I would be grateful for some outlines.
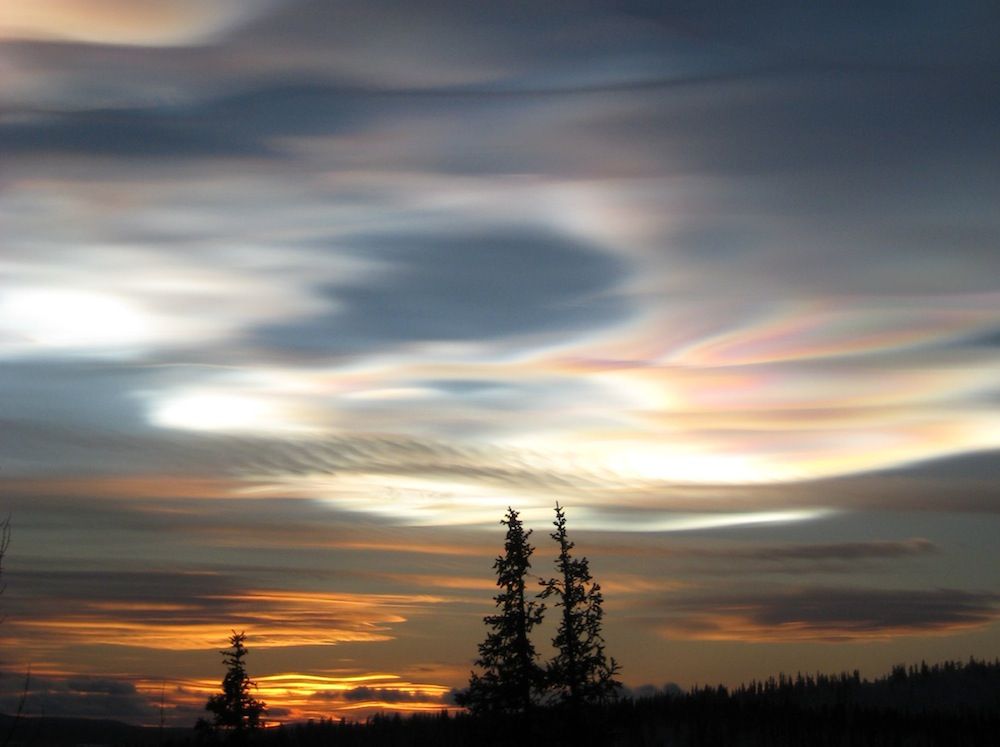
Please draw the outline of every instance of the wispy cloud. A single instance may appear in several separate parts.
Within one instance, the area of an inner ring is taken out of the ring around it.
[[[65,572],[18,573],[17,590],[8,594],[7,605],[10,617],[3,630],[4,639],[17,645],[23,658],[30,652],[53,652],[76,646],[118,645],[139,649],[198,650],[215,648],[224,640],[219,631],[244,628],[259,648],[387,641],[393,637],[393,627],[407,621],[407,617],[424,615],[447,598],[428,594],[337,593],[248,588],[230,576],[214,573],[172,573],[107,571]]]
[[[1000,599],[996,594],[945,589],[924,590],[824,588],[800,588],[787,591],[765,591],[754,594],[739,593],[676,595],[663,604],[667,619],[660,628],[665,636],[706,640],[722,640],[755,642],[820,641],[832,642],[880,640],[919,635],[946,635],[965,630],[985,627],[997,618]]]

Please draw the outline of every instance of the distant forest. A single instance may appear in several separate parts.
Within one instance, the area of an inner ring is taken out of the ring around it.
[[[895,668],[885,676],[869,681],[858,674],[782,676],[733,688],[706,687],[684,692],[661,692],[641,697],[626,697],[574,714],[568,706],[541,708],[519,715],[424,714],[407,717],[379,715],[362,722],[326,720],[260,730],[241,737],[243,744],[264,747],[464,747],[522,745],[637,747],[994,747],[1000,743],[1000,662],[970,661]],[[83,743],[182,747],[233,742],[190,731],[133,727],[111,722],[23,718],[7,745],[61,747]],[[0,716],[0,726],[10,726]]]

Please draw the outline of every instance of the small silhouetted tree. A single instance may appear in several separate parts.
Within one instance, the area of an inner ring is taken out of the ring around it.
[[[553,643],[557,652],[546,668],[548,683],[559,701],[575,709],[583,705],[603,702],[614,696],[621,683],[615,679],[620,670],[618,663],[606,655],[602,632],[603,610],[603,598],[599,584],[593,581],[586,557],[574,558],[571,553],[576,545],[567,536],[565,511],[556,503],[554,529],[550,536],[558,543],[560,550],[556,563],[558,576],[542,581],[541,598],[557,597],[556,607],[562,607],[562,615]]]
[[[529,637],[532,629],[543,620],[544,605],[526,596],[526,577],[531,567],[530,558],[534,549],[528,542],[532,530],[525,531],[516,510],[510,508],[501,523],[507,527],[504,554],[496,558],[494,565],[500,590],[494,598],[498,613],[484,617],[484,622],[491,630],[479,647],[479,657],[475,665],[482,669],[482,674],[471,673],[468,689],[456,693],[456,702],[474,713],[524,713],[532,707],[535,694],[543,684],[543,671],[537,662],[537,654]]]
[[[246,637],[245,633],[232,631],[230,642],[231,650],[222,651],[223,661],[227,667],[227,671],[222,681],[222,692],[209,698],[205,707],[214,717],[214,728],[219,732],[228,734],[233,741],[238,742],[242,741],[248,733],[261,727],[261,718],[267,706],[263,701],[255,699],[249,691],[257,686],[248,676],[244,662],[247,650],[244,644]]]

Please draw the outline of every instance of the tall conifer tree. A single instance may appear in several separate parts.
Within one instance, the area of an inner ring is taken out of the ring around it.
[[[565,512],[557,503],[556,508],[555,530],[550,536],[558,543],[560,550],[556,563],[558,575],[543,582],[542,599],[554,596],[558,599],[556,606],[562,608],[561,620],[552,644],[558,651],[547,667],[548,683],[560,701],[574,708],[603,701],[613,696],[621,683],[614,678],[621,671],[618,662],[606,655],[602,632],[603,598],[599,584],[592,580],[587,557],[575,558],[570,554],[576,545],[567,537]]]
[[[222,692],[210,697],[207,702],[205,708],[214,715],[214,726],[216,730],[227,733],[233,742],[239,744],[245,739],[247,733],[262,727],[261,718],[266,709],[265,703],[252,697],[250,690],[257,685],[248,676],[244,661],[247,651],[245,644],[246,633],[233,631],[230,641],[232,650],[222,651],[223,660],[227,667],[227,671],[222,682]]]
[[[475,662],[483,674],[472,673],[467,689],[457,694],[456,701],[476,713],[522,713],[530,710],[536,693],[543,684],[543,671],[537,662],[537,655],[530,638],[531,630],[543,620],[544,605],[526,596],[526,577],[531,567],[530,560],[534,548],[527,542],[532,530],[524,530],[517,511],[510,507],[501,524],[507,526],[504,554],[496,558],[494,565],[499,591],[494,597],[497,613],[484,617],[485,624],[491,629],[486,638],[479,646],[479,659]]]

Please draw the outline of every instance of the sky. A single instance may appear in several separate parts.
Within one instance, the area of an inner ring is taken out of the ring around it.
[[[491,562],[503,548],[502,514],[512,505],[533,530],[535,575],[553,573],[552,507],[565,505],[570,533],[605,592],[606,639],[628,687],[728,683],[798,671],[881,673],[896,663],[1000,655],[1000,98],[1000,12],[995,2],[532,2],[236,0],[8,0],[0,5],[0,505],[13,530],[2,573],[0,711],[14,711],[30,668],[26,713],[107,717],[191,725],[224,673],[219,653],[233,630],[247,631],[248,667],[274,720],[439,708],[468,680],[495,589]],[[546,657],[554,623],[545,623],[535,643]]]

